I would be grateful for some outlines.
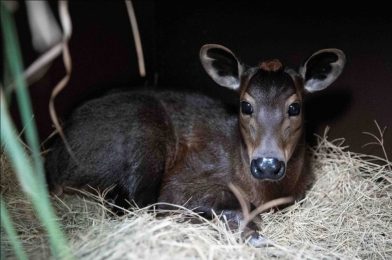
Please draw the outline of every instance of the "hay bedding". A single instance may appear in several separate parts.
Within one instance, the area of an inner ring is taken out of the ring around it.
[[[304,200],[281,211],[262,213],[261,233],[267,237],[271,245],[264,248],[253,248],[239,241],[239,235],[228,232],[221,221],[204,221],[199,224],[190,224],[188,220],[192,213],[183,209],[169,217],[160,218],[147,209],[136,209],[121,217],[115,216],[100,202],[100,198],[91,199],[84,197],[70,196],[60,199],[54,198],[53,203],[70,241],[70,245],[77,259],[269,259],[273,258],[288,259],[392,259],[392,163],[380,158],[349,152],[342,144],[342,140],[329,141],[325,138],[320,138],[319,145],[312,150],[313,169],[316,177],[315,183]],[[4,156],[2,154],[1,193],[7,203],[25,248],[32,259],[47,259],[50,253],[42,227],[34,217],[34,213],[19,191],[15,180],[8,176],[13,176]],[[1,255],[12,258],[13,254],[6,235],[1,233]]]

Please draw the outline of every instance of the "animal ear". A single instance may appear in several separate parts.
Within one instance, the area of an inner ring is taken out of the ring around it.
[[[309,57],[299,71],[301,75],[304,80],[304,87],[306,91],[311,92],[319,91],[325,89],[335,81],[341,73],[345,65],[346,60],[345,55],[341,50],[337,49],[324,49],[315,53]]]
[[[214,81],[218,84],[225,87],[235,90],[239,89],[240,83],[240,77],[243,70],[242,66],[235,55],[227,48],[223,46],[215,44],[209,44],[202,46],[200,52],[200,59],[203,66],[205,70]]]

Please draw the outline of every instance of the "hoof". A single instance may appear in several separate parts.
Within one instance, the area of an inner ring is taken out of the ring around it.
[[[254,232],[250,234],[246,240],[247,243],[252,246],[257,248],[266,247],[270,245],[268,239],[261,235],[257,232]]]

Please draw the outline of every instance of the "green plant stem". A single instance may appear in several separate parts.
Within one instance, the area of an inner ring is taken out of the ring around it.
[[[32,156],[33,158],[35,171],[39,178],[44,179],[43,175],[44,171],[42,160],[40,154],[40,148],[37,131],[32,115],[32,108],[26,83],[23,77],[23,65],[18,38],[17,38],[15,26],[13,19],[11,15],[5,6],[2,6],[1,10],[1,23],[3,32],[4,46],[4,52],[6,63],[9,67],[10,76],[15,79],[16,87],[16,95],[23,123],[26,129],[25,134],[27,142],[32,151]]]
[[[32,203],[39,219],[46,229],[48,233],[51,244],[52,252],[55,256],[67,259],[72,259],[71,254],[67,245],[66,240],[55,218],[55,213],[51,205],[46,188],[40,189],[43,185],[38,183],[40,180],[35,178],[34,169],[14,130],[13,124],[9,115],[6,111],[5,103],[2,94],[1,97],[1,117],[2,121],[0,131],[1,129],[1,139],[5,149],[10,158],[10,161],[17,175],[19,181],[24,191],[28,196]]]
[[[71,259],[72,256],[67,245],[67,241],[55,217],[55,213],[51,205],[45,182],[43,165],[35,122],[32,117],[32,107],[26,85],[23,76],[23,69],[21,56],[13,18],[5,6],[1,2],[1,24],[3,35],[6,60],[9,67],[10,75],[15,79],[17,99],[22,118],[22,121],[26,129],[26,139],[32,151],[33,165],[24,149],[16,133],[15,128],[7,110],[2,92],[0,93],[1,103],[1,140],[10,159],[10,161],[17,175],[19,181],[24,191],[28,196],[32,203],[38,218],[48,233],[53,255],[58,259]]]

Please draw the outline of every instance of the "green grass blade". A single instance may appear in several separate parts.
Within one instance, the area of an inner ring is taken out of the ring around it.
[[[18,237],[13,224],[9,216],[8,211],[2,198],[1,197],[0,204],[0,210],[1,224],[7,234],[12,245],[17,259],[23,260],[27,260],[28,258],[26,254]]]
[[[17,99],[22,118],[23,125],[25,126],[26,139],[28,144],[32,151],[33,162],[32,164],[16,134],[15,128],[7,110],[3,94],[0,92],[1,104],[1,142],[4,143],[5,150],[9,156],[11,164],[15,170],[19,181],[24,191],[28,196],[31,201],[39,219],[46,230],[48,234],[52,252],[56,258],[67,259],[71,259],[72,256],[67,245],[67,241],[55,217],[55,213],[51,205],[48,192],[45,183],[43,163],[41,158],[38,137],[35,122],[32,118],[32,108],[26,84],[23,78],[23,69],[21,56],[13,18],[2,2],[0,10],[1,14],[1,24],[3,35],[6,60],[9,67],[10,75],[15,79]]]
[[[12,165],[17,175],[20,185],[31,201],[39,219],[48,232],[51,245],[52,252],[55,256],[70,260],[72,257],[66,242],[65,237],[56,220],[54,211],[51,205],[46,187],[40,189],[45,185],[39,184],[40,180],[35,178],[34,169],[29,158],[19,140],[10,117],[6,110],[5,101],[2,94],[0,96],[1,100],[0,105],[1,105],[0,114],[2,121],[0,127],[2,145],[9,156]]]
[[[33,151],[32,155],[36,172],[38,178],[44,179],[43,175],[44,171],[43,165],[40,154],[40,147],[38,139],[37,131],[34,120],[32,120],[32,108],[27,88],[26,83],[23,77],[23,64],[21,56],[20,48],[16,33],[15,25],[12,17],[5,5],[0,8],[1,16],[1,24],[3,32],[5,61],[8,66],[11,77],[15,79],[18,104],[25,129],[26,127],[25,133],[27,142],[29,146]]]

